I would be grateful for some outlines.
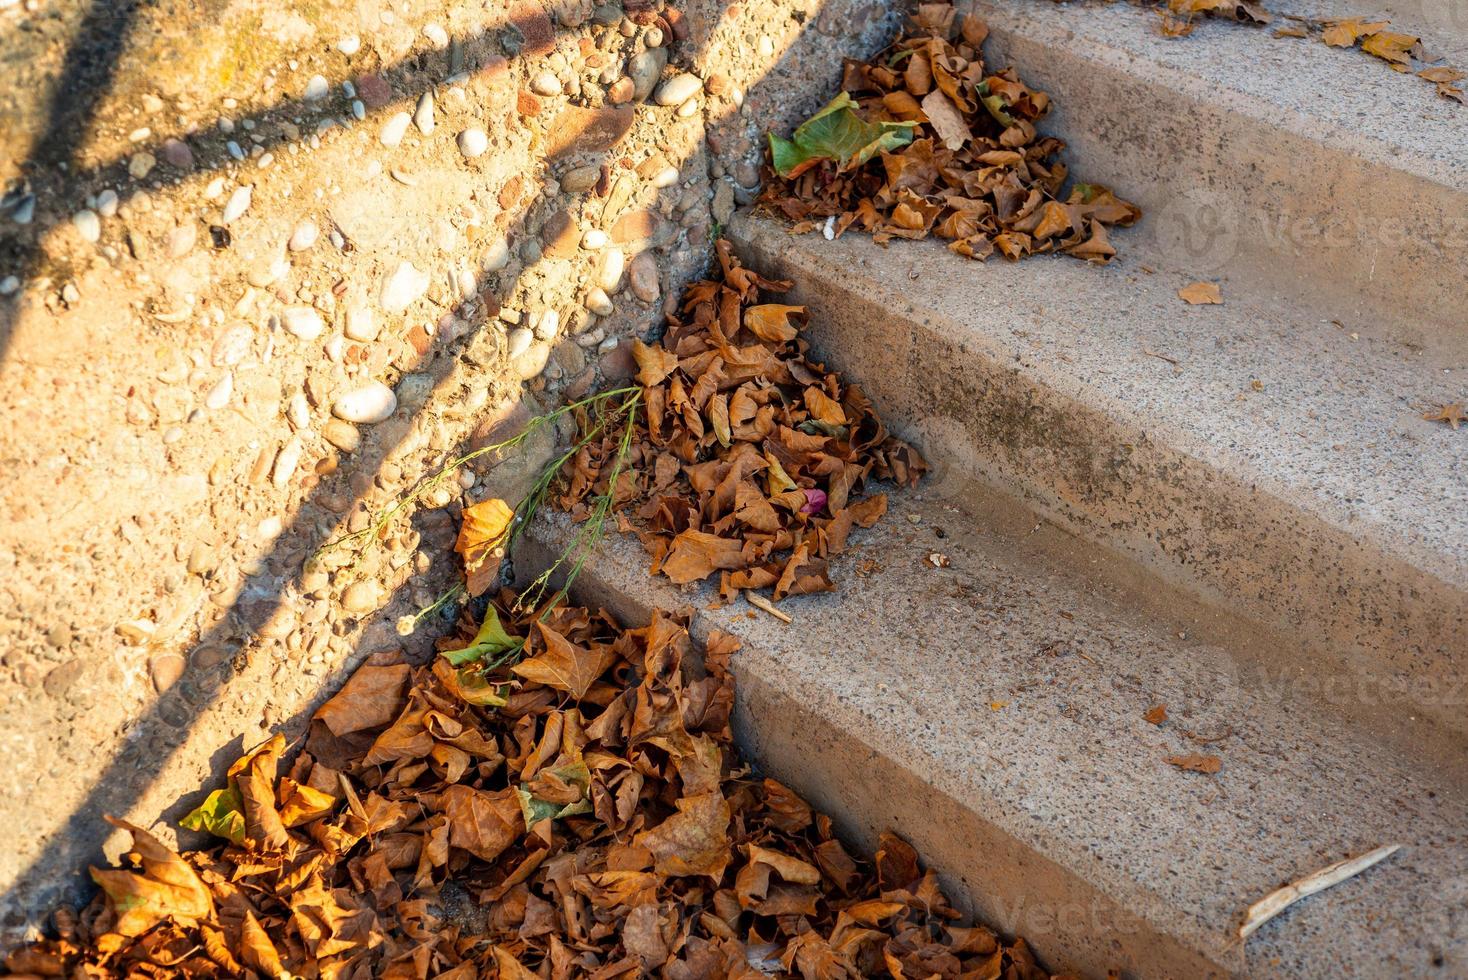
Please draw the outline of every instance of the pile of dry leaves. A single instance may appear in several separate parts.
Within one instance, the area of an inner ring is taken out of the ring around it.
[[[960,254],[983,260],[996,250],[1011,259],[1052,251],[1104,263],[1116,254],[1106,228],[1132,224],[1141,211],[1099,185],[1078,184],[1060,201],[1067,168],[1055,159],[1065,143],[1038,135],[1035,124],[1051,107],[1047,94],[1027,88],[1012,69],[990,74],[980,52],[989,28],[975,16],[958,17],[950,3],[921,4],[908,32],[870,64],[847,62],[840,95],[786,139],[771,135],[770,173],[760,206],[795,221],[797,231],[809,231],[826,221],[827,235],[839,235],[854,224],[882,243],[894,237],[921,239],[935,234]]]
[[[287,766],[280,735],[238,761],[227,781],[187,822],[220,835],[219,845],[179,856],[137,826],[125,867],[92,871],[102,893],[84,912],[56,914],[58,936],[11,954],[6,965],[19,975],[80,977],[565,978],[873,977],[1044,978],[1022,939],[1007,943],[985,928],[964,926],[907,844],[889,835],[871,864],[858,861],[834,838],[830,823],[777,781],[754,778],[737,765],[729,731],[734,640],[715,634],[704,651],[695,651],[683,619],[658,613],[647,628],[623,631],[604,614],[566,606],[501,622],[493,604],[485,614],[502,636],[519,644],[519,661],[486,670],[439,657],[430,668],[375,658],[315,714],[303,751]]]
[[[886,512],[885,495],[861,496],[871,477],[915,484],[927,466],[914,448],[889,434],[859,388],[812,361],[798,331],[807,318],[806,308],[762,301],[764,294],[785,291],[791,283],[767,279],[741,265],[725,241],[716,247],[723,278],[692,284],[686,293],[681,318],[672,318],[661,344],[635,346],[643,410],[636,412],[624,466],[614,467],[627,433],[616,428],[584,446],[566,469],[566,485],[558,503],[579,519],[587,518],[595,498],[613,491],[618,507],[637,506],[640,539],[653,557],[652,570],[682,585],[719,573],[726,598],[743,589],[773,589],[773,598],[833,590],[826,560],[844,550],[852,526],[869,527]],[[613,468],[619,469],[615,488],[609,487]]]

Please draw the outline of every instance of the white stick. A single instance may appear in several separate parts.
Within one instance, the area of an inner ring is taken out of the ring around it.
[[[1277,890],[1250,906],[1239,930],[1239,939],[1245,939],[1261,926],[1284,911],[1294,903],[1357,875],[1390,856],[1401,848],[1400,843],[1380,847],[1358,857],[1337,862]]]
[[[777,608],[761,596],[751,591],[746,591],[744,595],[747,602],[787,624],[793,623],[792,617]]]

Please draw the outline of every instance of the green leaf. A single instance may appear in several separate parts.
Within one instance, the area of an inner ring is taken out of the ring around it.
[[[1008,113],[1009,103],[1000,95],[983,95],[981,101],[993,118],[1007,128],[1015,125],[1015,119]]]
[[[847,93],[843,92],[796,129],[789,140],[770,134],[772,162],[776,171],[783,177],[791,178],[826,160],[834,160],[842,171],[861,165],[881,152],[892,150],[911,142],[917,122],[866,122],[854,112],[856,104]]]
[[[548,771],[559,777],[563,781],[577,786],[583,791],[580,799],[567,805],[543,800],[536,797],[526,788],[529,784],[523,783],[515,790],[528,828],[532,827],[539,821],[548,818],[555,819],[592,812],[592,805],[588,795],[592,776],[584,760],[559,766]]]
[[[459,666],[488,658],[492,658],[519,648],[523,645],[524,640],[510,635],[506,632],[501,624],[495,607],[491,604],[486,607],[483,623],[474,639],[469,646],[458,650],[446,651],[441,654],[453,665]]]
[[[244,841],[245,825],[242,799],[237,789],[232,786],[212,792],[200,806],[180,820],[180,825],[187,829],[206,832],[225,838],[238,845]]]

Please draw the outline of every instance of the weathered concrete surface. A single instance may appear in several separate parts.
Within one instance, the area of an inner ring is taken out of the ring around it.
[[[312,706],[369,653],[400,644],[429,656],[433,623],[404,640],[395,621],[431,602],[459,573],[447,555],[460,506],[490,495],[517,497],[545,444],[490,472],[487,459],[445,486],[373,548],[333,552],[308,570],[305,562],[325,540],[353,530],[461,450],[507,436],[532,415],[628,375],[629,336],[649,333],[710,254],[710,228],[752,193],[762,125],[785,125],[828,99],[842,59],[882,45],[891,17],[876,0],[783,0],[771,4],[526,2],[475,4],[345,2],[59,3],[0,7],[0,435],[0,755],[0,822],[17,829],[0,855],[0,946],[86,891],[85,866],[118,853],[102,813],[150,826],[165,839],[240,750],[279,729],[295,735]],[[392,414],[353,426],[331,416],[338,398],[368,382],[395,390]],[[694,71],[699,93],[683,107],[621,96],[635,67],[647,83]],[[465,157],[458,135],[480,129],[486,152]]]
[[[1064,258],[977,265],[928,242],[880,248],[856,233],[828,243],[818,235],[792,237],[777,223],[740,216],[731,229],[755,268],[800,283],[787,301],[811,306],[810,340],[933,458],[1022,497],[1041,514],[1091,539],[1128,553],[1167,578],[1297,638],[1279,662],[1327,692],[1343,714],[1366,722],[1395,744],[1426,750],[1459,766],[1468,723],[1468,531],[1462,516],[1468,493],[1468,464],[1458,432],[1421,418],[1421,404],[1461,397],[1462,366],[1343,330],[1290,306],[1226,285],[1223,306],[1188,307],[1174,293],[1187,279],[1143,272],[1135,258],[1099,270]]]
[[[889,827],[909,838],[967,907],[992,925],[1028,938],[1051,968],[1142,976],[1452,976],[1468,971],[1468,847],[1464,847],[1463,785],[1422,771],[1295,697],[1291,673],[1258,672],[1251,665],[1291,657],[1291,642],[1252,629],[1161,585],[1140,570],[987,492],[947,480],[939,491],[895,494],[888,516],[832,568],[841,592],[782,602],[795,621],[789,627],[741,602],[715,609],[711,588],[681,591],[646,574],[647,558],[632,535],[604,539],[579,584],[583,595],[635,623],[654,607],[692,606],[696,636],[720,628],[744,640],[733,666],[738,684],[737,735],[757,764],[839,818],[842,830],[867,847]],[[1242,951],[1232,940],[1244,908],[1284,882],[1390,840],[1406,846],[1393,860],[1296,908],[1257,933]],[[535,570],[566,544],[573,529],[559,516],[540,526],[516,563]],[[1212,777],[1179,771],[1164,760],[1195,752],[1221,756],[1222,772]],[[1142,715],[1164,703],[1170,720],[1153,727]],[[924,560],[935,551],[948,556],[949,568],[934,568]]]
[[[1026,82],[1053,95],[1057,108],[1041,128],[1066,140],[1072,175],[1111,186],[1147,212],[1140,234],[1152,247],[1153,266],[1197,278],[1223,275],[1258,291],[1306,300],[1321,319],[1339,319],[1349,330],[1447,350],[1460,361],[1468,350],[1468,207],[1468,111],[1416,77],[1395,73],[1378,59],[1311,41],[1273,38],[1268,31],[1205,20],[1184,40],[1161,37],[1155,12],[1124,4],[1035,3],[1030,0],[978,0],[975,8],[994,29],[986,54],[993,65],[1019,65]],[[1456,37],[1468,37],[1468,15],[1461,15]]]

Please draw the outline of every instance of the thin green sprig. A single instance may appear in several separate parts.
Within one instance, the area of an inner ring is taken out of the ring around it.
[[[641,401],[642,389],[638,388],[612,413],[612,417],[625,416],[625,423],[608,483],[607,491],[597,497],[591,512],[568,547],[522,591],[516,602],[516,609],[532,608],[540,604],[555,573],[569,561],[571,565],[562,584],[537,618],[541,621],[565,599],[604,532],[605,524],[614,507],[617,484],[630,456],[637,408]],[[605,426],[605,416],[583,443]]]
[[[478,449],[449,462],[375,516],[368,526],[326,542],[313,554],[313,561],[333,550],[374,538],[380,540],[387,529],[401,512],[441,485],[461,467],[484,455],[518,447],[526,442],[535,432],[570,412],[599,405],[612,398],[636,392],[640,395],[641,388],[629,386],[599,393],[561,407],[549,413],[533,417],[519,433],[509,439]],[[550,468],[549,478],[544,471],[536,487],[545,484],[534,506],[538,507],[555,474],[569,456],[563,455]],[[577,451],[583,443],[579,443],[572,452]]]

